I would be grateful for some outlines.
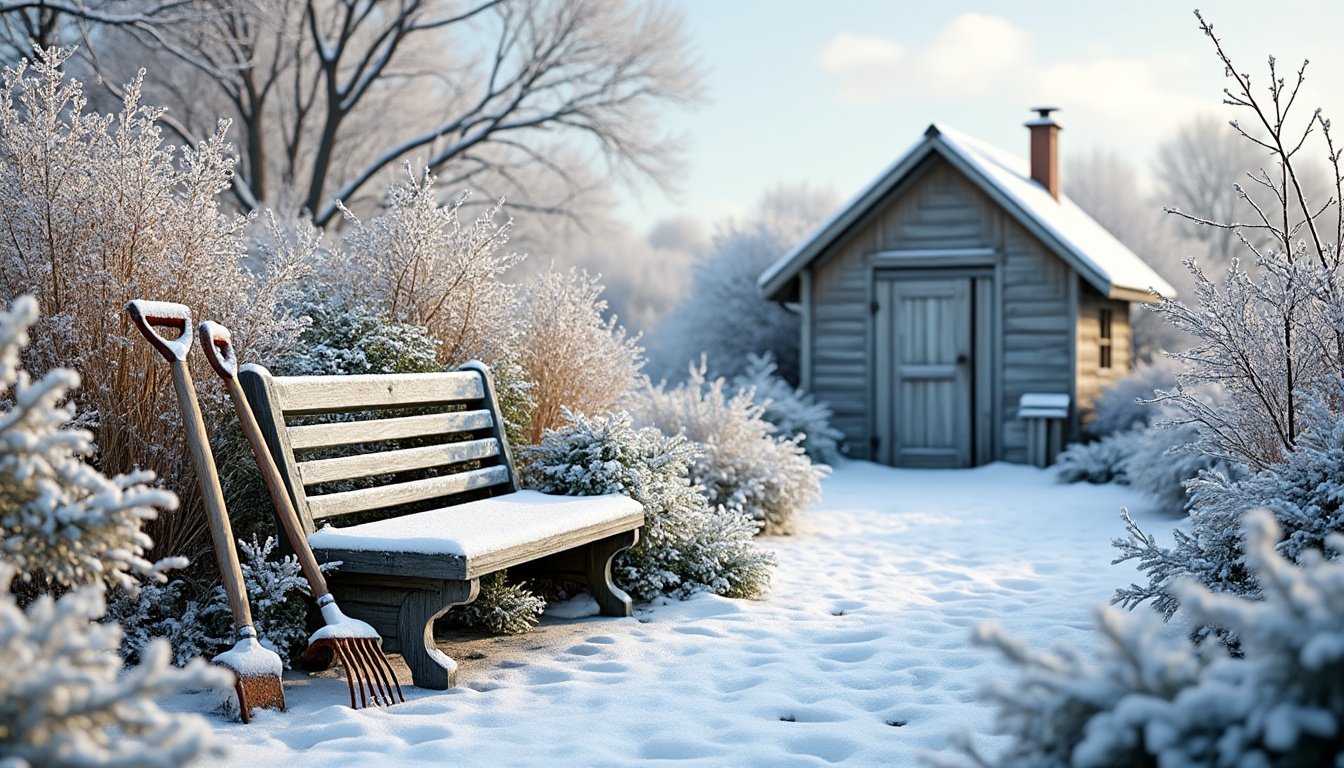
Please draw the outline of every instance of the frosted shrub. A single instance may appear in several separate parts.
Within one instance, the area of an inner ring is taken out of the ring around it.
[[[1157,392],[1173,390],[1177,385],[1176,374],[1179,367],[1173,359],[1163,356],[1152,362],[1141,363],[1128,374],[1103,392],[1093,405],[1092,418],[1087,424],[1087,430],[1098,437],[1102,437],[1136,428],[1146,427],[1165,417],[1161,408],[1150,402],[1157,396]]]
[[[1016,681],[996,684],[987,695],[998,710],[996,730],[1012,741],[994,760],[972,755],[976,765],[1097,768],[1143,765],[1176,766],[1328,766],[1344,761],[1344,650],[1344,562],[1327,560],[1318,550],[1302,551],[1296,565],[1275,550],[1281,532],[1268,512],[1256,511],[1245,518],[1245,564],[1249,577],[1260,585],[1263,600],[1217,593],[1187,580],[1173,586],[1193,622],[1227,628],[1241,640],[1239,658],[1217,643],[1199,646],[1149,613],[1128,614],[1103,607],[1098,624],[1105,644],[1094,659],[1066,646],[1047,652],[1032,651],[993,626],[980,626],[975,640],[997,649],[1022,669]],[[1336,534],[1327,543],[1338,552],[1344,547],[1344,538]]]
[[[513,289],[500,280],[501,274],[520,259],[516,254],[501,254],[512,223],[495,224],[501,205],[492,206],[473,222],[465,224],[459,219],[465,196],[446,206],[439,204],[432,173],[416,174],[407,166],[407,181],[390,189],[384,213],[366,223],[341,206],[350,229],[341,252],[333,254],[329,268],[341,296],[396,322],[424,327],[440,342],[439,361],[446,365],[455,365],[477,357],[490,363],[502,357],[513,340],[509,334],[514,303]]]
[[[1136,433],[1136,438],[1130,441],[1130,452],[1123,464],[1123,474],[1130,485],[1147,493],[1157,500],[1160,509],[1171,514],[1183,514],[1192,508],[1194,500],[1189,491],[1190,485],[1205,471],[1235,472],[1226,462],[1193,449],[1198,430],[1190,425],[1166,428],[1150,428]]]
[[[535,404],[527,443],[537,443],[545,429],[560,425],[564,408],[593,416],[611,410],[634,386],[642,364],[641,349],[613,317],[603,320],[606,302],[600,299],[603,286],[581,269],[562,272],[550,270],[533,277],[522,289],[518,344],[518,361],[533,386],[531,394]]]
[[[1060,481],[1066,483],[1086,482],[1096,484],[1112,482],[1127,483],[1128,478],[1125,472],[1125,464],[1134,449],[1134,443],[1140,439],[1141,431],[1136,430],[1111,434],[1092,442],[1071,444],[1056,457],[1055,470]]]
[[[469,628],[496,634],[522,634],[530,631],[537,623],[546,606],[545,600],[526,589],[523,584],[509,584],[504,571],[499,571],[482,579],[478,598],[467,605],[455,607],[448,613],[448,617]]]
[[[8,589],[16,571],[7,561],[0,564],[0,676],[0,752],[8,766],[109,765],[181,765],[214,748],[209,724],[195,715],[172,714],[159,708],[154,700],[184,687],[229,687],[232,674],[196,659],[181,670],[172,666],[169,644],[160,640],[144,647],[140,664],[122,671],[119,625],[98,623],[105,610],[103,587],[97,583],[79,587],[55,599],[44,594],[23,610]]]
[[[757,525],[741,511],[711,506],[687,477],[697,449],[682,436],[667,437],[654,428],[634,429],[628,415],[608,415],[594,418],[568,412],[564,426],[547,432],[539,444],[520,453],[526,485],[542,491],[575,495],[626,494],[644,506],[645,522],[637,544],[617,557],[613,574],[617,583],[637,599],[648,600],[662,593],[683,598],[702,591],[733,597],[756,597],[767,591],[774,562],[773,554],[757,549],[752,541]]]
[[[272,536],[260,544],[254,536],[250,542],[239,540],[240,560],[247,594],[251,604],[253,623],[261,643],[278,654],[286,667],[290,666],[292,655],[306,649],[308,634],[306,625],[307,605],[304,596],[310,594],[309,585],[303,577],[296,557],[291,555],[276,559],[270,559],[278,543]],[[231,622],[227,597],[222,585],[216,585],[211,597],[210,611],[220,619]],[[220,636],[230,636],[229,626],[219,625]],[[323,571],[335,568],[336,564],[322,564]]]
[[[346,306],[333,299],[317,299],[309,297],[295,311],[311,319],[310,325],[300,335],[295,350],[283,358],[276,370],[284,375],[339,375],[423,372],[443,370],[438,358],[440,342],[423,327],[392,321],[366,308]]]
[[[1192,485],[1193,507],[1190,516],[1190,532],[1176,531],[1172,547],[1163,547],[1131,522],[1127,538],[1114,541],[1122,560],[1134,559],[1148,579],[1147,585],[1134,585],[1116,592],[1116,602],[1131,608],[1148,600],[1163,616],[1171,616],[1181,604],[1172,586],[1178,579],[1194,579],[1213,590],[1257,597],[1261,592],[1246,563],[1247,555],[1235,533],[1239,517],[1251,507],[1266,507],[1287,535],[1279,550],[1288,559],[1299,562],[1307,551],[1319,548],[1330,534],[1344,531],[1344,418],[1331,414],[1325,403],[1318,401],[1305,411],[1306,430],[1284,462],[1238,479],[1224,471],[1207,473]]]
[[[299,330],[299,322],[280,309],[286,296],[296,290],[303,265],[284,260],[279,250],[260,275],[244,268],[246,218],[225,213],[218,204],[219,194],[229,188],[235,162],[225,136],[227,122],[197,147],[179,148],[164,143],[160,126],[161,109],[140,104],[140,78],[126,85],[120,113],[104,116],[88,113],[80,82],[64,79],[62,68],[70,53],[52,50],[37,53],[35,61],[5,70],[0,112],[0,217],[6,237],[0,239],[0,296],[35,295],[44,312],[24,360],[36,374],[66,365],[82,372],[86,386],[74,397],[84,425],[95,432],[98,467],[109,474],[140,468],[153,469],[182,494],[182,510],[165,512],[149,529],[159,546],[169,552],[204,551],[204,520],[166,365],[130,327],[122,308],[132,298],[170,299],[190,304],[197,314],[230,326],[241,357],[268,357],[287,347]],[[209,421],[224,411],[225,402],[207,387],[201,400]]]
[[[826,404],[818,401],[810,394],[794,387],[776,373],[778,368],[771,353],[763,355],[749,355],[746,369],[732,381],[735,389],[753,392],[753,399],[762,409],[761,418],[773,425],[772,434],[788,438],[796,437],[808,457],[816,463],[831,464],[839,458],[838,442],[844,435],[829,424],[833,412]]]
[[[180,667],[199,657],[210,658],[237,639],[231,631],[220,635],[220,626],[227,621],[227,605],[223,606],[226,616],[217,615],[220,607],[216,603],[205,604],[189,598],[189,586],[179,578],[165,584],[151,583],[143,584],[134,592],[120,592],[108,607],[105,620],[123,627],[119,653],[127,663],[138,663],[147,646],[156,640],[166,641],[171,650],[173,664]]]
[[[704,363],[691,368],[688,381],[674,388],[649,384],[637,401],[637,418],[667,434],[681,434],[700,448],[700,453],[691,463],[690,480],[702,489],[711,505],[741,511],[760,523],[764,534],[791,534],[795,529],[797,515],[820,499],[820,480],[825,470],[812,464],[804,454],[797,437],[775,437],[772,425],[762,419],[762,407],[753,402],[751,392],[727,394],[724,379],[706,381]]]
[[[153,543],[140,527],[163,510],[175,509],[178,501],[172,493],[152,487],[153,473],[140,472],[108,478],[81,460],[95,453],[89,432],[61,427],[75,417],[74,405],[62,403],[81,380],[73,370],[52,369],[34,383],[20,365],[20,356],[39,313],[34,298],[23,295],[0,315],[0,402],[10,405],[0,416],[0,544],[0,555],[18,571],[20,579],[60,589],[96,582],[134,590],[137,576],[159,579],[164,569],[185,565],[182,558],[168,558],[152,564],[144,556]]]

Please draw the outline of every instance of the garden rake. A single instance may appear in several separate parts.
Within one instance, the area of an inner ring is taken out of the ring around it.
[[[223,380],[271,496],[281,525],[297,557],[326,625],[312,635],[305,657],[332,652],[345,669],[352,707],[357,709],[356,690],[362,705],[388,705],[405,701],[394,671],[381,648],[381,636],[373,627],[362,621],[345,616],[338,607],[302,530],[298,516],[277,466],[265,444],[264,438],[237,379],[237,363],[229,329],[219,324],[208,321],[200,323],[199,331],[202,347],[210,364]]]
[[[187,442],[201,487],[215,553],[233,618],[237,641],[232,649],[215,657],[212,661],[235,671],[235,685],[242,723],[248,723],[253,708],[286,709],[281,678],[283,666],[278,654],[260,645],[253,625],[247,594],[217,473],[188,365],[188,355],[193,342],[190,308],[177,303],[135,300],[127,303],[126,310],[142,334],[170,364],[177,397],[187,435]],[[166,339],[155,328],[171,328],[180,331],[175,339]]]

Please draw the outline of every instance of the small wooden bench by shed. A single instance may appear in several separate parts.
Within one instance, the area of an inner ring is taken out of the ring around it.
[[[456,663],[435,646],[432,623],[449,608],[476,599],[480,577],[502,569],[525,565],[528,573],[587,583],[604,615],[631,616],[631,599],[611,581],[611,562],[617,553],[633,545],[645,518],[640,504],[622,495],[571,497],[521,490],[487,367],[470,362],[457,371],[426,374],[274,377],[262,366],[243,365],[239,377],[319,562],[342,561],[328,582],[343,611],[374,626],[384,638],[384,650],[402,654],[418,687],[443,690],[455,684]]]

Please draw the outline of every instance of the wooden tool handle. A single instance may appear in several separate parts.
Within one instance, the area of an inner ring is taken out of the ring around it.
[[[221,571],[221,577],[234,619],[235,629],[241,630],[253,624],[243,576],[213,456],[195,393],[194,385],[185,359],[172,362],[172,373],[187,435],[187,442],[199,479],[215,552]]]
[[[212,366],[223,380],[245,435],[271,496],[282,528],[299,561],[314,598],[320,598],[329,592],[325,579],[308,543],[288,492],[283,483],[280,472],[266,446],[264,438],[237,379],[237,365],[228,328],[206,320],[198,326],[202,346]]]

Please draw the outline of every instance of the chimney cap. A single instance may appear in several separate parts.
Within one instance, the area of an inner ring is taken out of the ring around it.
[[[1038,117],[1027,122],[1025,125],[1029,127],[1042,126],[1059,126],[1051,116],[1051,113],[1061,109],[1053,106],[1038,106],[1030,109],[1038,113]]]

